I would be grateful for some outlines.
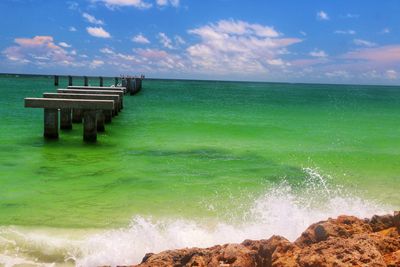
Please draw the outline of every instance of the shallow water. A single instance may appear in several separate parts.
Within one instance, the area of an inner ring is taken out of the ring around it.
[[[42,138],[43,110],[23,108],[23,97],[55,91],[51,77],[39,76],[30,77],[0,76],[0,195],[0,263],[10,266],[19,262],[70,264],[93,266],[104,264],[126,264],[138,262],[146,252],[189,246],[206,246],[226,242],[239,242],[246,238],[266,238],[273,234],[282,234],[293,241],[311,222],[344,213],[362,216],[387,212],[400,207],[400,109],[400,91],[399,87],[191,81],[144,80],[142,92],[135,96],[125,96],[123,112],[106,129],[106,133],[99,134],[97,145],[82,143],[82,125],[74,125],[73,131],[61,132],[59,141],[47,141]],[[64,78],[58,87],[65,87],[67,82]]]

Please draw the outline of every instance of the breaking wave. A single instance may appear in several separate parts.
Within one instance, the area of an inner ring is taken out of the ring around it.
[[[246,239],[263,239],[268,238],[272,235],[281,235],[293,241],[312,223],[343,214],[354,215],[360,217],[368,217],[374,214],[382,214],[391,212],[393,208],[363,198],[338,186],[329,183],[329,177],[323,176],[316,169],[304,168],[306,179],[299,184],[294,185],[284,181],[267,190],[263,195],[256,198],[248,212],[233,222],[198,220],[171,218],[156,219],[149,217],[136,216],[132,218],[130,225],[124,228],[109,230],[36,229],[17,227],[0,227],[0,263],[7,267],[17,265],[44,266],[62,266],[75,265],[79,266],[124,265],[139,263],[146,253],[185,247],[206,247],[221,243],[241,242]]]

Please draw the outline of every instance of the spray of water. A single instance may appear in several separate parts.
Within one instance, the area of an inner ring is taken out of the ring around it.
[[[139,263],[146,252],[158,252],[168,249],[187,247],[206,247],[223,243],[240,242],[246,239],[258,239],[267,238],[275,234],[281,235],[293,241],[311,224],[317,221],[343,214],[349,214],[361,217],[368,217],[374,214],[382,214],[390,212],[392,208],[356,196],[340,187],[331,185],[328,177],[324,177],[316,169],[304,168],[305,178],[300,185],[294,186],[285,181],[269,189],[261,196],[255,199],[247,215],[239,217],[235,223],[222,221],[216,222],[199,221],[173,218],[157,219],[147,217],[135,216],[128,227],[120,229],[108,230],[96,232],[88,231],[84,234],[70,230],[37,230],[8,227],[0,228],[0,263],[8,267],[20,264],[26,264],[42,266],[55,266],[67,264],[83,266],[117,265]]]

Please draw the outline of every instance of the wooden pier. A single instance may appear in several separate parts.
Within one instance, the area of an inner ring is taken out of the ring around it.
[[[62,130],[68,130],[72,129],[74,123],[83,123],[83,141],[93,142],[97,140],[97,132],[105,132],[105,124],[110,124],[113,117],[117,116],[123,109],[123,97],[128,94],[133,95],[140,91],[142,86],[142,81],[145,76],[137,77],[121,77],[121,82],[127,86],[118,86],[119,78],[115,77],[114,82],[114,86],[104,87],[104,82],[103,77],[99,77],[99,86],[89,86],[89,77],[84,76],[84,86],[73,85],[73,77],[68,75],[68,86],[66,89],[60,88],[55,93],[45,92],[42,98],[25,98],[25,107],[30,108],[44,108],[44,137],[50,139],[55,139],[59,138],[59,128]],[[55,87],[59,85],[59,76],[55,75],[54,80]]]

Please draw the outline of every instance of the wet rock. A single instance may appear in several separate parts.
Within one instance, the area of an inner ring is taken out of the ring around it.
[[[400,211],[395,211],[394,214],[394,219],[393,217],[395,227],[396,227],[398,232],[400,233]]]
[[[367,223],[362,220],[352,216],[340,216],[336,219],[332,219],[330,218],[326,221],[322,221],[314,224],[309,227],[295,242],[295,244],[301,247],[308,246],[314,243],[319,243],[317,242],[323,241],[331,237],[349,238],[355,234],[368,233],[373,233],[372,229]]]
[[[382,266],[400,267],[400,236],[399,232],[400,214],[396,213],[393,215],[377,216],[362,220],[352,216],[340,216],[336,219],[330,219],[313,224],[307,228],[295,242],[291,242],[281,236],[274,236],[266,240],[246,240],[239,244],[226,244],[203,249],[195,248],[165,251],[157,254],[146,254],[141,264],[136,267],[165,266],[234,267],[234,266],[247,267],[308,267],[331,266]]]
[[[365,220],[371,227],[374,232],[377,232],[394,226],[394,219],[392,215],[386,215],[382,216],[374,215],[371,219],[367,219]]]

